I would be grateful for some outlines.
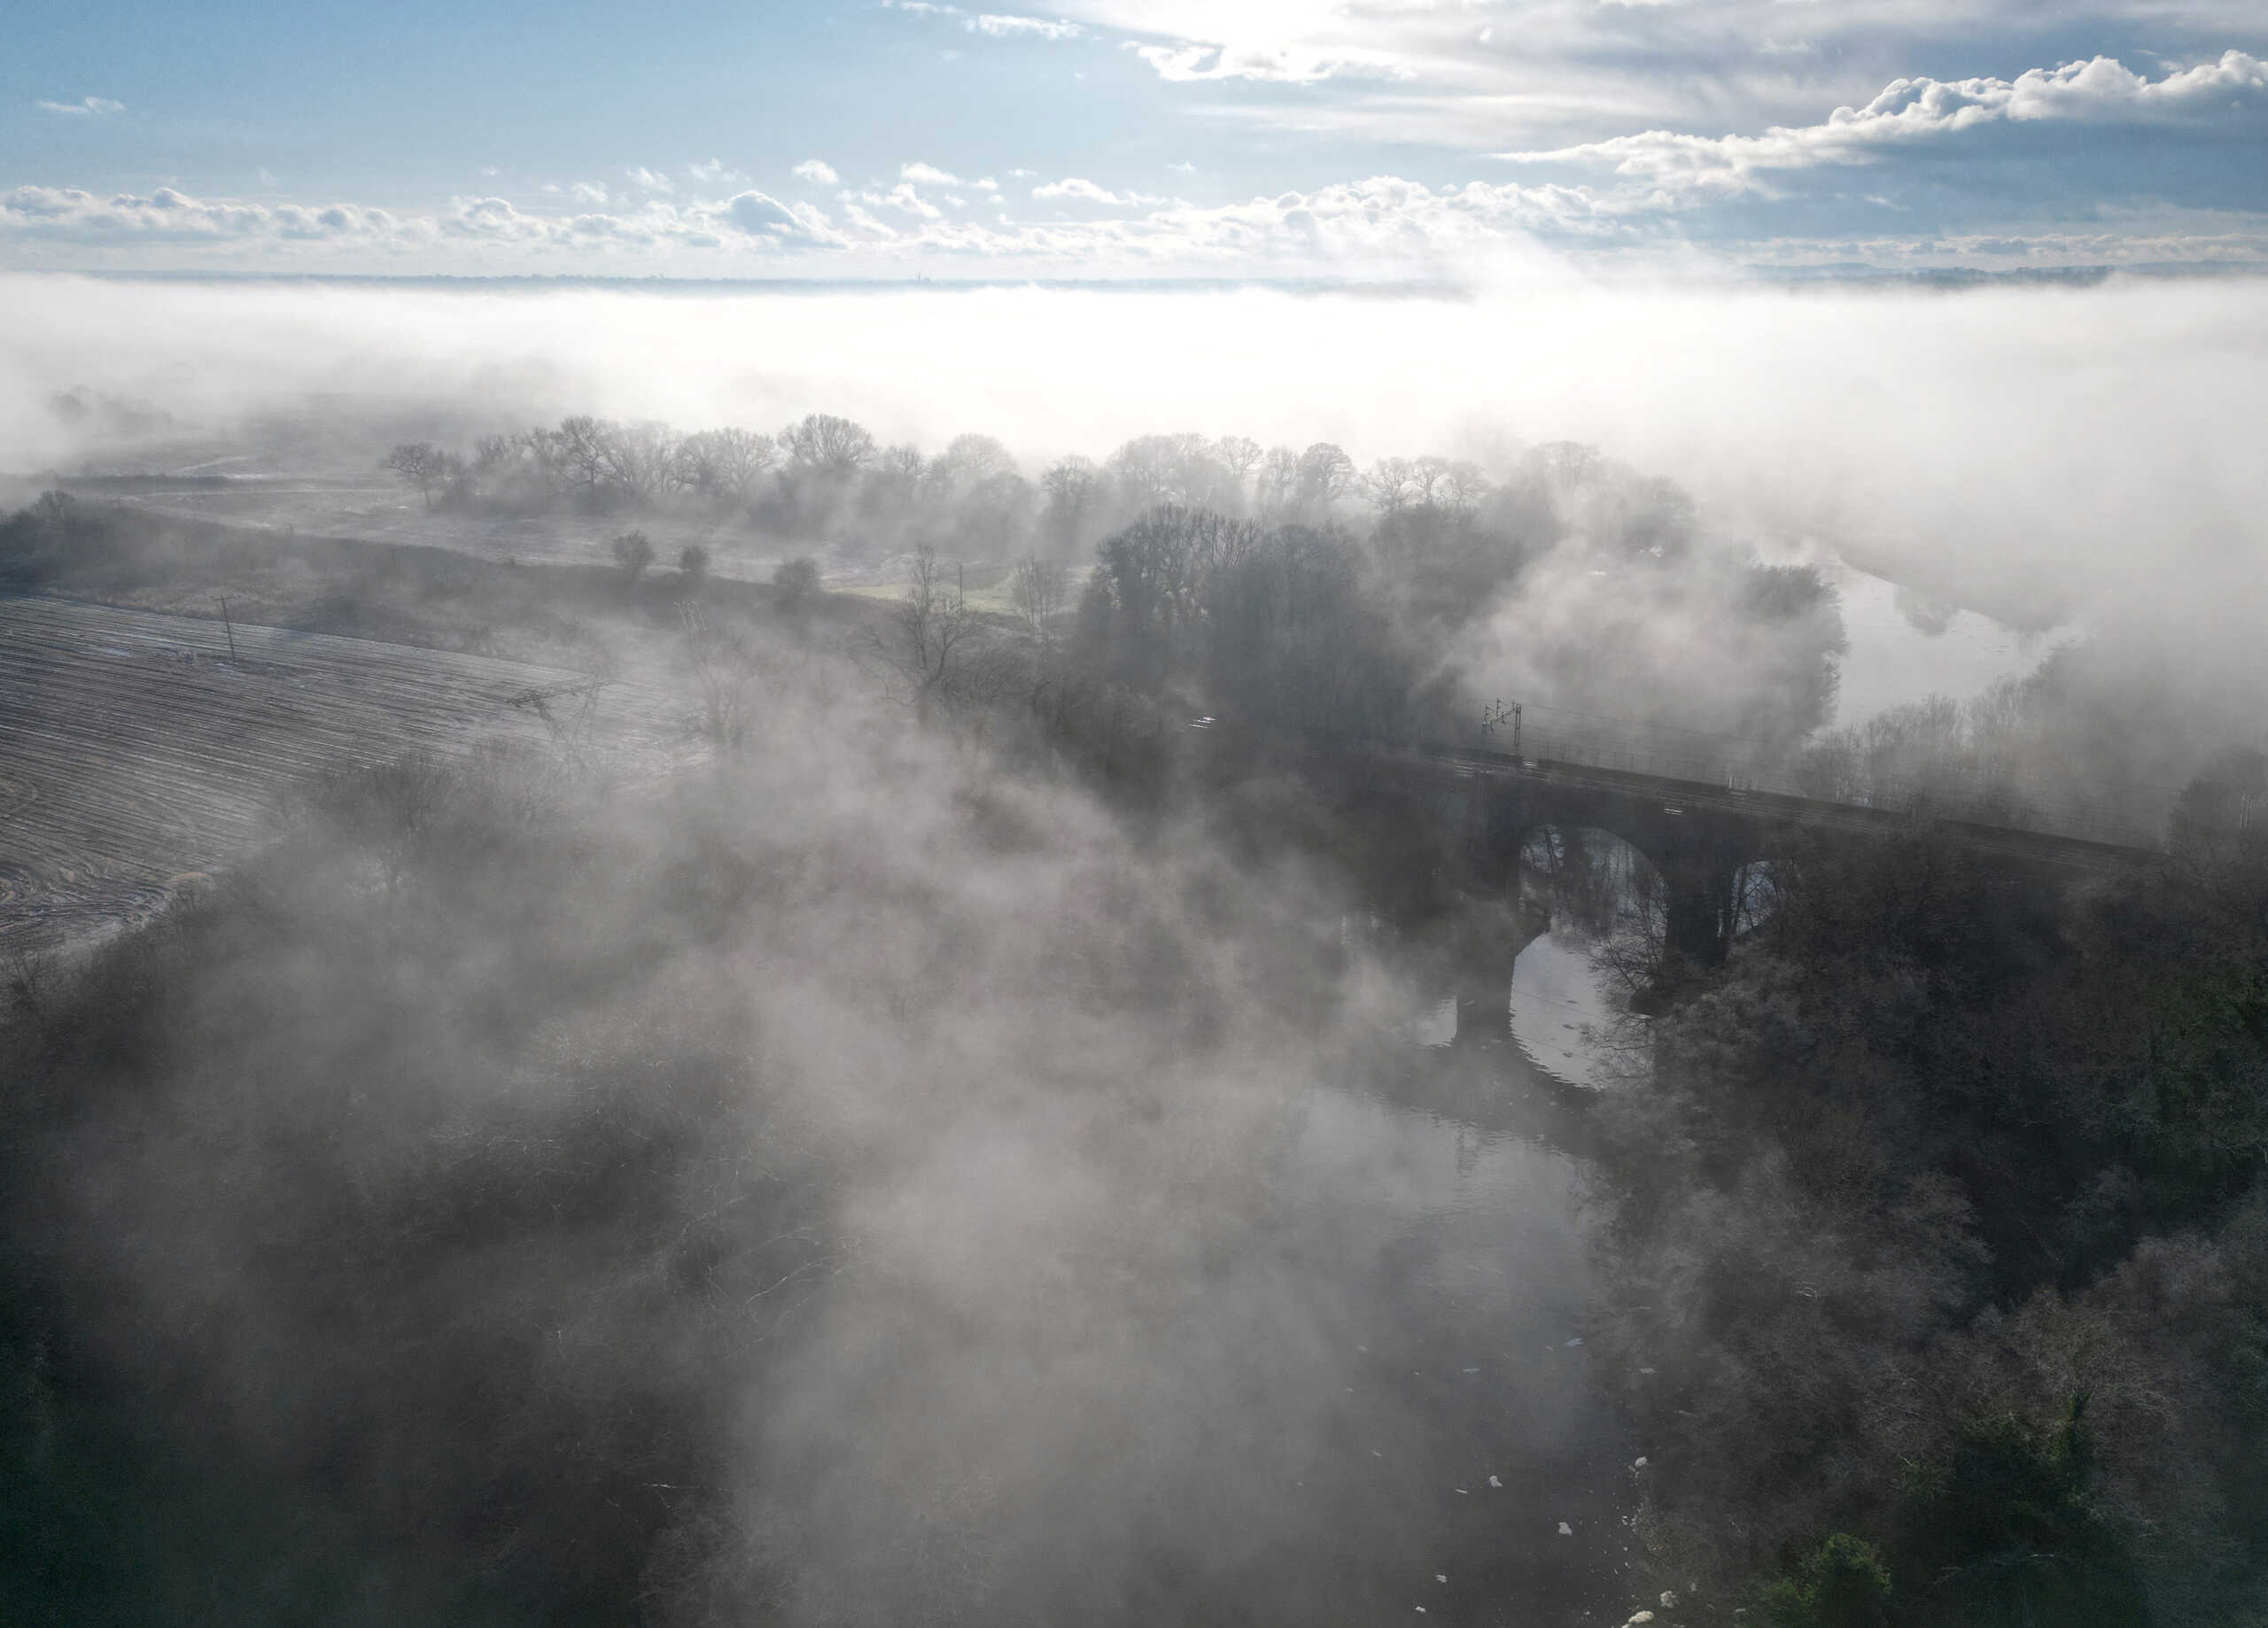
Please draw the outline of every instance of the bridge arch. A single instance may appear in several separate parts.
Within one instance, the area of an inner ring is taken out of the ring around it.
[[[1532,835],[1553,827],[1599,830],[1622,841],[1653,866],[1664,891],[1665,950],[1697,967],[1721,964],[1739,924],[1742,872],[1761,856],[1759,834],[1748,822],[1728,819],[1707,810],[1508,777],[1472,782],[1468,832],[1481,869],[1517,884],[1521,854]]]

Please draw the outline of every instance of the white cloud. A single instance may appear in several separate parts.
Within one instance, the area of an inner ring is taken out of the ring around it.
[[[266,238],[357,238],[372,241],[393,236],[402,224],[386,210],[350,205],[271,206],[244,202],[198,199],[167,186],[145,196],[118,194],[105,198],[77,189],[20,186],[0,195],[0,230],[97,243],[124,239],[189,243]]]
[[[1170,172],[1184,174],[1194,174],[1196,168],[1192,162],[1180,161],[1170,164],[1166,167]]]
[[[741,183],[748,181],[746,175],[718,159],[712,158],[709,160],[690,163],[686,166],[687,173],[693,180],[711,185]]]
[[[1760,136],[1705,136],[1659,129],[1555,150],[1494,155],[1515,163],[1603,166],[1629,182],[1651,187],[1656,203],[1694,202],[1767,189],[1768,174],[1823,166],[1870,163],[1898,148],[1938,141],[1989,126],[2057,121],[2085,125],[2259,126],[2268,112],[2268,63],[2233,50],[2215,62],[2172,72],[2155,82],[2107,57],[2026,72],[2013,81],[1985,77],[1947,82],[1922,77],[1896,80],[1864,105],[1838,107],[1823,123],[1798,127],[1775,126]]]
[[[942,212],[920,196],[910,183],[902,181],[886,195],[870,200],[879,204],[897,208],[925,220],[935,221],[942,219]]]
[[[646,191],[665,195],[673,192],[673,184],[665,174],[641,166],[633,166],[625,171],[626,177],[634,184]]]
[[[724,207],[724,213],[734,229],[750,236],[778,246],[841,247],[847,241],[820,210],[806,203],[786,204],[759,191],[749,190],[734,197]]]
[[[1616,0],[1051,0],[1050,10],[1118,42],[1169,81],[1209,85],[1207,118],[1273,128],[1446,147],[1459,151],[1559,149],[1648,128],[1756,131],[1806,122],[1840,102],[1860,104],[1920,61],[2004,62],[2034,40],[2057,37],[2048,21],[2069,12],[2028,0],[1688,0],[1672,4],[1627,4]],[[2139,66],[2229,47],[2268,56],[2268,13],[2256,0],[2089,0],[2085,11],[2089,48]],[[1294,97],[1267,94],[1270,83],[1311,85],[1315,94]]]
[[[123,104],[112,99],[89,95],[74,103],[39,100],[35,105],[45,112],[69,116],[88,117],[102,117],[118,115],[125,111]]]
[[[491,245],[531,252],[594,250],[610,252],[757,248],[773,252],[834,250],[850,241],[824,213],[807,204],[787,204],[750,190],[718,204],[674,205],[655,200],[633,211],[537,214],[496,197],[458,198],[433,214],[406,215],[364,205],[268,205],[243,201],[199,199],[167,187],[149,194],[102,197],[80,190],[24,186],[0,194],[0,235],[91,248],[161,244],[252,253],[263,249],[333,250],[394,255]]]
[[[1032,197],[1038,199],[1075,199],[1099,204],[1115,205],[1126,201],[1094,182],[1082,178],[1071,177],[1032,189]]]
[[[1340,76],[1407,77],[1414,71],[1393,53],[1362,48],[1311,46],[1300,44],[1223,43],[1178,42],[1169,46],[1127,42],[1125,45],[1165,80],[1183,82],[1230,80],[1309,83]]]
[[[995,37],[1033,37],[1052,40],[1063,40],[1079,37],[1085,32],[1079,25],[1067,21],[1022,16],[985,13],[970,18],[964,26],[970,30]]]
[[[167,187],[141,198],[27,186],[0,196],[0,236],[78,247],[162,264],[154,243],[204,244],[247,261],[291,244],[447,256],[454,245],[509,245],[532,257],[584,251],[668,260],[680,251],[857,255],[877,268],[937,256],[1073,273],[1459,275],[1546,244],[1628,254],[1675,254],[1690,235],[1726,236],[1738,222],[1748,258],[1796,264],[1862,258],[1881,264],[2135,262],[2148,260],[2268,263],[2268,213],[2171,194],[2085,194],[2075,209],[2002,207],[1948,213],[1934,190],[1909,193],[1887,164],[1834,193],[1840,226],[1809,216],[1689,213],[1718,199],[1772,198],[1805,168],[1874,164],[1900,151],[2006,138],[2019,128],[2058,140],[2125,141],[2139,128],[2193,136],[2223,164],[2268,133],[2268,62],[2233,50],[2201,65],[2136,73],[2105,57],[2000,79],[1899,79],[1827,116],[1767,128],[1761,135],[1698,136],[1666,129],[1501,156],[1529,167],[1518,182],[1431,187],[1385,175],[1204,208],[1071,175],[1045,181],[1024,167],[1000,172],[1038,202],[1071,205],[1029,221],[973,219],[963,200],[999,199],[993,176],[965,182],[926,161],[902,164],[897,182],[837,193],[832,213],[748,189],[720,203],[665,198],[638,168],[621,198],[593,182],[545,189],[555,201],[536,213],[487,196],[417,213],[198,199]],[[815,158],[795,167],[800,181],[837,187],[836,171]],[[688,168],[695,179],[747,184],[714,159]],[[1969,187],[1975,165],[1930,167],[1953,187]]]

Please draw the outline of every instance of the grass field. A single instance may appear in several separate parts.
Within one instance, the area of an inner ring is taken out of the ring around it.
[[[219,621],[37,597],[0,597],[0,949],[34,948],[81,938],[151,914],[185,878],[226,862],[260,838],[278,795],[309,775],[420,750],[454,755],[493,738],[549,743],[555,733],[530,699],[585,680],[571,671],[369,640],[237,624],[232,637]],[[588,720],[593,750],[636,763],[657,763],[684,748],[679,711],[659,693],[621,683],[601,689]],[[549,705],[555,717],[575,709],[571,699]]]

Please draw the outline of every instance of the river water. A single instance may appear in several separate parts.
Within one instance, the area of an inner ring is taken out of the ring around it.
[[[1592,965],[1601,933],[1560,912],[1557,923],[1500,965],[1456,969],[1456,988],[1416,1004],[1393,1047],[1350,1063],[1348,1078],[1320,1081],[1303,1104],[1269,1186],[1285,1198],[1273,1229],[1333,1282],[1347,1320],[1342,1395],[1317,1451],[1281,1495],[1304,1515],[1310,1564],[1337,1570],[1332,1620],[1619,1624],[1640,1605],[1630,1568],[1639,1442],[1605,1399],[1583,1333],[1591,1290],[1594,1211],[1586,1204],[1585,1105],[1631,1064],[1630,1027],[1614,975]],[[1312,1603],[1282,1620],[1314,1620]]]

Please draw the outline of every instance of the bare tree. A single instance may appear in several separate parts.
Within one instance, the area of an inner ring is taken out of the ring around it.
[[[1335,444],[1317,442],[1300,455],[1297,466],[1297,501],[1303,509],[1320,516],[1353,490],[1358,478],[1356,469],[1348,454]]]
[[[957,584],[946,582],[934,548],[925,544],[917,549],[910,584],[886,632],[879,629],[871,635],[874,650],[911,697],[920,725],[927,727],[934,707],[951,702],[969,663],[982,626],[979,618],[968,607]]]
[[[1449,466],[1448,461],[1434,455],[1426,455],[1415,460],[1410,466],[1411,485],[1417,503],[1425,507],[1439,507],[1446,494]]]
[[[719,754],[734,751],[744,745],[758,724],[758,702],[768,690],[775,702],[787,677],[788,666],[781,657],[746,636],[715,629],[697,606],[688,602],[680,609],[687,640],[687,651],[702,709],[702,734]]]
[[[425,508],[431,509],[435,489],[446,484],[450,473],[450,460],[443,451],[429,443],[396,445],[383,461],[383,465],[404,481],[417,487]]]
[[[762,476],[779,461],[778,446],[773,438],[738,428],[727,428],[701,432],[686,438],[678,446],[677,484],[714,501],[744,503],[753,500]]]
[[[854,422],[835,415],[812,414],[783,431],[781,439],[796,469],[842,479],[853,474],[875,457],[876,445],[871,434]]]
[[[1262,448],[1256,441],[1246,437],[1230,436],[1215,442],[1212,455],[1231,475],[1240,492],[1252,471],[1262,458]]]
[[[1441,490],[1447,506],[1461,513],[1476,508],[1489,489],[1489,484],[1479,465],[1472,461],[1460,460],[1448,462],[1443,469]]]
[[[1525,461],[1553,486],[1563,490],[1582,485],[1596,477],[1604,461],[1599,448],[1586,444],[1563,441],[1542,445],[1530,451]]]
[[[979,434],[963,434],[951,442],[939,458],[938,466],[954,491],[974,487],[1001,476],[1017,474],[1017,464],[1004,445],[993,438]]]
[[[1013,600],[1026,624],[1044,648],[1052,642],[1053,626],[1068,602],[1068,570],[1060,561],[1042,559],[1029,554],[1016,562],[1011,590]]]
[[[1075,456],[1064,459],[1045,470],[1040,485],[1046,494],[1046,507],[1043,519],[1043,532],[1051,545],[1064,551],[1077,546],[1102,500],[1102,476],[1096,465],[1086,458]]]
[[[1256,504],[1262,514],[1272,516],[1285,514],[1293,504],[1299,486],[1300,454],[1287,446],[1270,449],[1261,461]]]
[[[648,504],[675,483],[682,463],[679,456],[680,438],[666,424],[644,422],[632,424],[601,423],[596,441],[602,482],[611,492],[636,504]]]
[[[609,452],[606,445],[608,426],[589,415],[563,418],[556,430],[550,432],[544,449],[547,462],[558,470],[587,500],[594,499],[606,483],[609,471]]]
[[[1421,481],[1417,466],[1406,459],[1394,457],[1377,460],[1363,484],[1373,506],[1382,516],[1400,512],[1419,498]]]

